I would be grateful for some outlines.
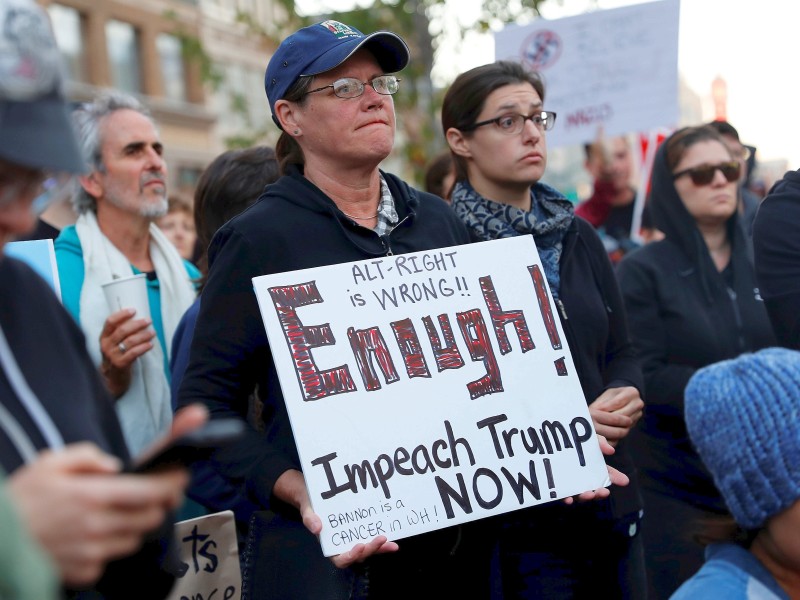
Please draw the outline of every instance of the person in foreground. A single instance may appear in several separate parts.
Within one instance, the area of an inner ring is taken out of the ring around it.
[[[155,475],[120,475],[120,470],[131,462],[113,404],[87,352],[83,335],[46,282],[25,264],[2,254],[4,245],[10,239],[33,228],[36,218],[31,208],[48,173],[78,173],[84,170],[61,90],[60,56],[45,12],[30,0],[0,0],[0,47],[4,48],[0,69],[0,349],[0,472],[7,474],[2,495],[15,509],[15,516],[50,559],[24,568],[21,549],[8,564],[0,552],[0,597],[25,598],[19,589],[6,584],[26,571],[30,576],[20,584],[27,586],[47,581],[51,564],[70,598],[164,598],[175,577],[165,570],[171,538],[171,523],[165,520],[167,513],[178,505],[188,478],[184,469],[171,469]],[[207,414],[203,407],[194,407],[175,419],[175,435],[202,424]],[[2,526],[0,535],[7,551],[15,528]],[[37,599],[46,600],[48,591],[40,589]]]
[[[232,218],[254,203],[267,185],[274,182],[278,176],[278,167],[274,150],[266,145],[251,148],[227,151],[216,157],[208,166],[199,179],[194,198],[193,222],[197,224],[197,233],[202,251],[197,264],[202,273],[207,273],[207,248],[215,232]],[[234,486],[207,463],[199,462],[191,467],[192,481],[187,490],[187,496],[213,512],[232,510],[243,534],[256,507],[247,497],[240,485]],[[174,334],[170,368],[172,372],[171,389],[174,409],[177,400],[177,395],[189,358],[191,343],[200,306],[200,296],[182,317]],[[202,290],[203,282],[202,278],[199,283]]]
[[[740,167],[715,131],[707,127],[687,127],[673,133],[657,151],[654,163],[649,203],[656,226],[666,237],[624,257],[616,269],[630,322],[632,336],[643,366],[648,407],[641,425],[632,437],[641,476],[645,510],[643,533],[651,599],[666,598],[702,564],[702,550],[691,538],[692,522],[724,512],[724,503],[688,439],[683,418],[683,397],[686,384],[697,368],[773,345],[775,340],[755,279],[746,237],[738,223],[737,190]]]
[[[712,365],[698,371],[689,382],[685,395],[685,415],[690,437],[719,489],[732,516],[715,523],[708,523],[703,538],[707,543],[705,564],[696,574],[682,585],[673,596],[672,600],[786,600],[800,598],[800,352],[779,348],[770,348]]]
[[[540,182],[546,167],[546,131],[554,127],[556,114],[544,109],[544,86],[538,75],[513,62],[501,61],[472,69],[458,76],[444,97],[441,122],[456,165],[456,182],[451,198],[454,211],[468,227],[473,240],[479,241],[525,235],[533,235],[597,432],[605,436],[618,452],[609,462],[631,475],[633,471],[624,440],[642,414],[642,375],[632,349],[621,296],[603,244],[589,223],[574,216],[571,202],[554,189]],[[614,487],[610,498],[569,506],[560,503],[534,507],[497,518],[500,530],[499,556],[501,585],[505,598],[584,598],[600,589],[611,598],[638,598],[644,593],[643,558],[638,534],[641,506],[635,482],[627,488]]]
[[[253,569],[272,569],[277,559],[285,566],[274,588],[261,587],[259,597],[296,598],[342,597],[395,598],[426,597],[488,598],[489,549],[483,539],[483,524],[475,523],[440,530],[402,540],[402,548],[382,535],[332,558],[333,565],[346,571],[325,572],[330,563],[321,557],[315,536],[322,530],[322,520],[312,509],[251,280],[254,276],[469,243],[470,239],[464,226],[441,199],[415,189],[378,167],[392,150],[396,124],[392,97],[401,82],[395,75],[409,60],[407,45],[390,31],[366,35],[338,21],[328,21],[300,29],[281,43],[266,69],[265,84],[274,122],[283,130],[275,150],[283,176],[265,190],[258,202],[217,231],[209,250],[210,271],[203,293],[188,364],[179,393],[179,405],[200,400],[208,405],[213,415],[246,417],[249,397],[256,387],[263,402],[263,435],[254,431],[219,468],[229,477],[243,479],[251,496],[262,506],[306,526],[316,549],[294,554],[278,540],[272,553]]]
[[[273,120],[282,131],[276,150],[282,176],[264,192],[258,202],[221,228],[209,246],[209,273],[203,292],[188,365],[179,392],[179,407],[198,400],[207,404],[214,418],[225,415],[246,418],[249,395],[257,388],[263,403],[264,434],[256,432],[238,447],[235,458],[219,466],[228,477],[244,479],[251,497],[264,509],[269,508],[305,525],[313,535],[321,531],[322,521],[312,512],[285,406],[251,281],[254,276],[468,243],[466,230],[441,199],[415,189],[378,167],[392,150],[396,125],[392,95],[399,90],[400,79],[393,74],[406,66],[409,56],[405,41],[389,31],[365,35],[343,23],[328,21],[301,29],[284,40],[271,59],[264,78]],[[332,559],[335,566],[345,568],[369,558],[368,567],[346,571],[354,577],[342,592],[344,598],[360,592],[369,597],[412,597],[420,593],[478,594],[487,581],[471,561],[473,541],[464,528],[455,528],[404,540],[404,552],[395,553],[399,546],[382,535]],[[330,568],[330,562],[318,553],[307,553],[290,561],[298,575],[279,578],[280,589],[260,590],[261,597],[322,597],[325,578],[314,576],[319,560]],[[290,551],[277,547],[283,558],[292,556]],[[368,577],[368,590],[359,583]],[[268,562],[253,568],[272,568]]]
[[[753,228],[753,239],[756,275],[761,293],[775,334],[781,346],[800,350],[800,234],[800,169],[788,172],[773,187],[758,209]]]

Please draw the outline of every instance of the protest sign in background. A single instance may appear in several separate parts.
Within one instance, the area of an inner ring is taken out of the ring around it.
[[[176,523],[174,535],[179,545],[179,555],[181,566],[174,586],[167,600],[241,600],[241,576],[236,527],[232,510],[220,512]]]
[[[60,283],[55,256],[53,240],[49,239],[7,242],[3,250],[5,254],[27,263],[32,268],[51,286],[57,297],[61,300],[61,294]]]
[[[253,280],[314,509],[324,521],[321,542],[325,555],[337,554],[378,535],[397,539],[609,485],[608,474],[593,431],[588,410],[532,238],[521,237],[259,277]]]
[[[606,135],[618,135],[676,125],[679,117],[678,88],[678,56],[679,0],[659,0],[643,4],[593,12],[577,16],[554,20],[538,20],[527,26],[509,26],[495,34],[496,59],[517,60],[530,69],[541,73],[545,83],[545,109],[557,112],[557,126],[547,134],[549,147],[591,142],[596,139],[601,125]]]

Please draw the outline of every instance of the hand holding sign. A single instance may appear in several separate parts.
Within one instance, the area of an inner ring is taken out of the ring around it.
[[[321,518],[313,510],[303,474],[296,470],[288,470],[281,475],[276,482],[273,492],[275,496],[298,509],[305,527],[313,534],[319,538],[323,525]],[[354,546],[346,552],[330,557],[333,564],[339,568],[346,568],[356,562],[361,562],[374,554],[378,554],[397,551],[399,546],[393,542],[389,542],[386,536],[378,536],[365,544],[361,543]]]

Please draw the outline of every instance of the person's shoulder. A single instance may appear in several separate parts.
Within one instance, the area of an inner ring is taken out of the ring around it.
[[[615,266],[615,272],[623,290],[634,281],[648,281],[655,286],[660,281],[670,286],[675,282],[672,275],[665,278],[665,274],[673,274],[691,267],[687,260],[677,247],[666,240],[661,240],[644,245],[626,254]]]
[[[44,279],[27,263],[10,256],[4,255],[0,255],[0,277],[2,277],[3,285],[8,286],[13,283],[16,287],[19,285],[41,287],[49,290],[51,289]]]
[[[222,228],[246,234],[253,232],[263,235],[265,231],[272,229],[281,230],[283,226],[281,220],[295,213],[305,214],[302,208],[304,195],[309,193],[295,177],[284,175],[275,182],[266,187],[256,201],[228,221]]]
[[[9,291],[9,297],[24,299],[25,302],[40,309],[46,306],[56,307],[58,311],[62,311],[62,306],[50,285],[29,265],[12,257],[0,255],[0,281],[2,281],[2,289]]]
[[[670,600],[748,600],[748,584],[749,578],[748,574],[729,562],[721,560],[714,560],[706,563],[695,575],[685,582],[681,586],[670,598]]]
[[[706,562],[700,570],[677,590],[670,600],[693,600],[699,598],[711,600],[748,600],[752,598],[759,598],[765,600],[789,600],[772,577],[755,556],[745,549],[731,543],[722,543],[709,546],[706,550]]]
[[[787,173],[783,180],[777,183],[761,203],[757,211],[754,224],[754,231],[762,235],[770,236],[774,234],[776,228],[780,230],[786,227],[795,228],[800,218],[800,171]]]
[[[190,261],[186,259],[182,259],[185,268],[188,275],[190,279],[195,280],[199,279],[202,275],[199,269]]]
[[[65,251],[82,254],[82,249],[80,240],[75,225],[69,225],[61,230],[61,232],[55,240],[54,245],[56,251]]]
[[[682,254],[677,246],[666,239],[660,240],[648,243],[626,254],[619,263],[620,266],[624,264],[658,264],[666,262],[670,263],[680,259]]]

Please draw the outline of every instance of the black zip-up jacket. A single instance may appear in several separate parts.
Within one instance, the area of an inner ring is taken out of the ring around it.
[[[650,244],[623,258],[617,270],[634,342],[642,362],[647,403],[643,419],[633,438],[637,462],[644,485],[711,511],[724,511],[724,505],[708,473],[690,443],[683,415],[683,393],[689,378],[701,367],[775,344],[765,308],[758,291],[745,237],[734,213],[726,224],[732,249],[728,276],[718,271],[694,220],[677,194],[662,146],[656,155],[649,202],[655,225],[667,235],[664,240]]]
[[[86,441],[92,442],[105,452],[129,463],[129,456],[113,403],[87,351],[83,333],[58,300],[48,284],[27,265],[0,253],[0,325],[23,376],[67,444]],[[172,523],[168,520],[139,550],[128,557],[110,562],[101,580],[89,590],[67,593],[67,598],[98,600],[105,598],[164,598],[174,584],[174,577],[162,569],[172,542]],[[4,369],[0,365],[0,403],[14,418],[31,444],[38,450],[47,449],[47,442],[38,425],[14,390]],[[22,456],[4,429],[0,426],[0,469],[11,474],[24,464]]]
[[[767,197],[758,209],[753,228],[753,240],[757,280],[776,335],[780,344],[786,347],[800,350],[800,170],[786,173],[783,179],[775,184]]]
[[[288,469],[299,469],[300,465],[278,379],[272,359],[251,279],[257,276],[469,243],[469,237],[464,226],[440,198],[415,190],[391,174],[383,174],[394,199],[399,222],[389,234],[382,237],[347,218],[326,195],[303,176],[297,168],[292,168],[289,173],[267,188],[257,202],[218,231],[209,248],[210,269],[193,338],[190,360],[179,391],[179,407],[197,401],[204,402],[215,417],[221,415],[246,417],[249,394],[256,388],[265,404],[263,417],[266,435],[252,435],[222,456],[216,457],[222,471],[232,478],[244,480],[249,493],[264,508],[270,507],[273,486],[278,477]]]
[[[577,216],[564,239],[564,247],[560,262],[560,316],[587,403],[591,403],[609,388],[634,386],[646,400],[641,368],[630,338],[624,305],[615,275],[602,242],[593,227]],[[606,459],[607,463],[617,468],[629,476],[630,482],[627,487],[613,489],[610,499],[613,518],[628,516],[642,508],[638,485],[638,474],[629,450],[630,442],[626,437],[618,443],[614,455]]]

